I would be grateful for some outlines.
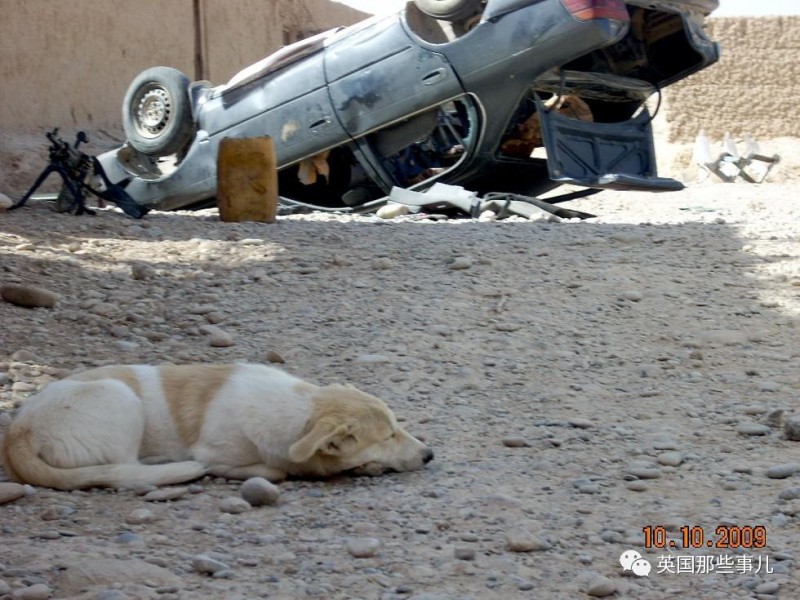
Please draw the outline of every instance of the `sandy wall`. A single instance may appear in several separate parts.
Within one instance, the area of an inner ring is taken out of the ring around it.
[[[122,99],[131,80],[143,69],[160,64],[176,67],[194,79],[198,78],[198,52],[204,67],[203,76],[215,83],[222,83],[243,67],[263,57],[283,44],[284,29],[322,30],[359,21],[367,16],[343,5],[322,0],[197,0],[201,37],[199,44],[195,34],[195,0],[0,0],[0,78],[2,89],[0,108],[0,127],[13,128],[61,126],[66,132],[77,127],[119,129]]]
[[[159,64],[177,67],[193,79],[207,78],[216,84],[226,81],[241,68],[261,58],[284,43],[287,33],[322,30],[360,20],[367,15],[327,0],[197,0],[200,37],[195,36],[195,0],[74,0],[0,0],[0,80],[2,84],[0,127],[13,128],[61,126],[66,132],[77,127],[116,130],[120,127],[121,101],[130,82],[144,68]],[[669,141],[691,141],[702,127],[712,139],[719,139],[726,131],[737,137],[749,132],[757,138],[800,137],[800,120],[794,118],[796,99],[800,94],[800,17],[753,18],[713,18],[708,21],[709,35],[723,45],[721,62],[665,90],[663,113],[659,118]]]
[[[722,58],[717,64],[665,90],[666,110],[670,141],[692,141],[700,129],[705,129],[711,139],[719,139],[728,131],[736,138],[749,133],[760,139],[779,137],[800,137],[800,120],[796,116],[797,99],[800,95],[800,17],[714,18],[708,20],[709,35],[722,45]]]

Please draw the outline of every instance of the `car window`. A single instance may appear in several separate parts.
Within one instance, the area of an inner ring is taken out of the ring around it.
[[[370,134],[365,139],[369,152],[392,185],[408,188],[437,177],[459,164],[472,150],[478,135],[478,112],[471,96],[463,96]]]

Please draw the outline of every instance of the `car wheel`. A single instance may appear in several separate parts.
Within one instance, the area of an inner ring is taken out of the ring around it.
[[[123,127],[130,145],[140,152],[150,155],[168,155],[180,151],[191,139],[194,128],[188,94],[189,79],[180,71],[167,67],[154,67],[144,71],[136,77],[127,90],[123,103]]]
[[[436,19],[451,20],[465,19],[480,9],[482,0],[414,0],[415,5],[424,13]]]

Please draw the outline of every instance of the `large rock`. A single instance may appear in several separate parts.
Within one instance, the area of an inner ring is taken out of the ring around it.
[[[0,505],[14,501],[25,496],[26,492],[24,486],[20,484],[12,482],[0,482]]]
[[[121,560],[106,558],[88,558],[77,562],[68,562],[63,565],[63,569],[56,578],[54,582],[59,592],[59,597],[65,597],[77,595],[84,589],[97,586],[107,587],[117,583],[123,584],[128,583],[140,584],[146,580],[149,587],[157,587],[180,586],[181,580],[178,576],[164,568],[136,559]]]
[[[20,306],[28,308],[53,308],[58,301],[60,295],[37,286],[14,284],[5,284],[0,287],[0,297],[7,302]]]

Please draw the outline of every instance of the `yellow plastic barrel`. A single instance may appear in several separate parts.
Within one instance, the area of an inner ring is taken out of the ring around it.
[[[217,198],[220,217],[223,222],[252,221],[270,223],[275,223],[278,203],[278,180],[274,141],[268,136],[248,138],[224,138],[220,144],[217,165]]]

